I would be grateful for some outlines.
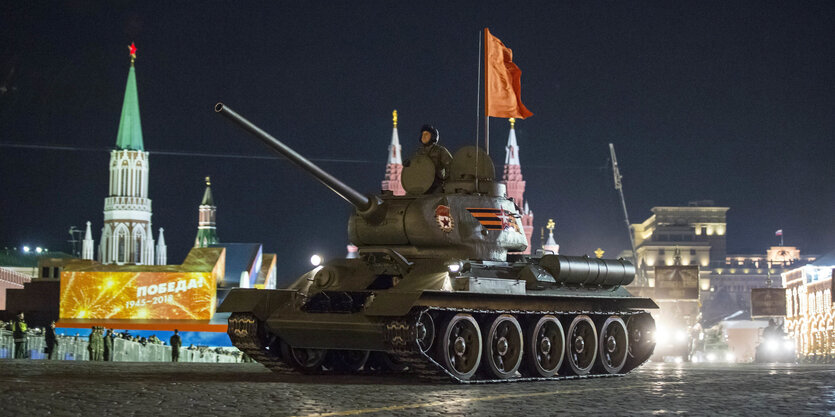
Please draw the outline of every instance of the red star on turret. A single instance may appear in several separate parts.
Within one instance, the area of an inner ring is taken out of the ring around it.
[[[129,46],[130,54],[131,56],[135,58],[136,53],[137,49],[134,43],[133,43]]]

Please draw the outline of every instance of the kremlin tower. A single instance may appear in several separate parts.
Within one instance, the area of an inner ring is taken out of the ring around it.
[[[521,254],[530,254],[532,245],[533,221],[533,214],[524,198],[525,182],[522,175],[519,157],[519,147],[516,140],[515,127],[515,118],[509,118],[510,128],[506,150],[506,156],[502,181],[506,184],[507,196],[513,200],[517,206],[521,208],[522,214],[521,220],[528,243],[528,248]]]
[[[210,186],[210,177],[206,177],[206,189],[204,193],[203,199],[199,207],[198,232],[195,241],[195,248],[208,247],[211,245],[219,243],[219,239],[216,230],[216,207],[214,204]]]
[[[388,159],[386,167],[385,179],[382,181],[381,190],[385,191],[389,191],[398,196],[405,195],[405,191],[401,183],[401,173],[403,168],[401,154],[401,147],[399,140],[397,125],[397,112],[395,109],[392,114],[393,116],[393,128],[391,142],[388,149]]]
[[[398,119],[397,110],[393,110],[392,114],[393,128],[392,133],[391,142],[388,148],[388,156],[385,175],[384,179],[381,184],[381,190],[384,192],[390,192],[397,196],[405,195],[405,191],[401,182],[401,175],[403,167],[401,153],[401,146],[399,142],[398,128],[397,127]],[[347,247],[347,253],[346,258],[350,259],[358,257],[358,248],[351,243]]]
[[[104,226],[98,252],[98,260],[104,264],[125,264],[154,265],[156,261],[166,259],[164,239],[160,239],[160,244],[155,248],[151,225],[152,210],[148,192],[149,154],[144,150],[137,91],[134,63],[136,56],[136,49],[133,43],[130,47],[131,63],[129,71],[115,149],[111,151],[109,170],[110,175],[109,192],[104,205]],[[89,221],[81,253],[84,259],[93,259],[93,244]]]

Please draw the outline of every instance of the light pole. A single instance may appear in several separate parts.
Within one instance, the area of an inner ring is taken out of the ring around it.
[[[74,226],[70,226],[69,232],[71,239],[67,241],[72,244],[72,255],[80,258],[77,248],[77,244],[80,237],[81,231]]]

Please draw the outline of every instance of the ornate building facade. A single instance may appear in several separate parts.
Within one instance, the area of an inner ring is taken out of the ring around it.
[[[835,252],[831,252],[810,264],[782,273],[783,286],[786,290],[786,330],[794,337],[796,344],[796,350],[803,359],[816,362],[830,362],[835,360],[835,309],[832,298],[833,286],[833,269],[835,269]]]
[[[528,246],[522,254],[530,254],[532,246],[533,220],[533,213],[530,209],[528,203],[524,199],[525,183],[521,170],[521,166],[519,156],[519,145],[518,147],[515,131],[515,118],[509,118],[510,128],[506,150],[506,155],[502,180],[506,185],[508,198],[511,198],[521,210],[521,222],[528,242]]]
[[[134,61],[136,49],[131,45],[131,65],[129,71],[117,137],[116,148],[111,151],[109,167],[109,192],[104,204],[104,224],[98,251],[98,260],[105,264],[126,264],[153,265],[166,258],[164,239],[155,248],[151,222],[152,212],[151,201],[148,196],[149,155],[144,148],[139,109]],[[92,254],[89,248],[93,245],[91,236],[85,236],[85,249],[82,254],[84,259],[92,259]]]

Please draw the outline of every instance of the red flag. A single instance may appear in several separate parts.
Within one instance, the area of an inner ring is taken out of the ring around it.
[[[484,31],[485,37],[485,88],[486,116],[523,119],[533,115],[524,105],[521,101],[521,71],[512,61],[512,51],[508,48],[497,38],[491,35],[486,27]]]

